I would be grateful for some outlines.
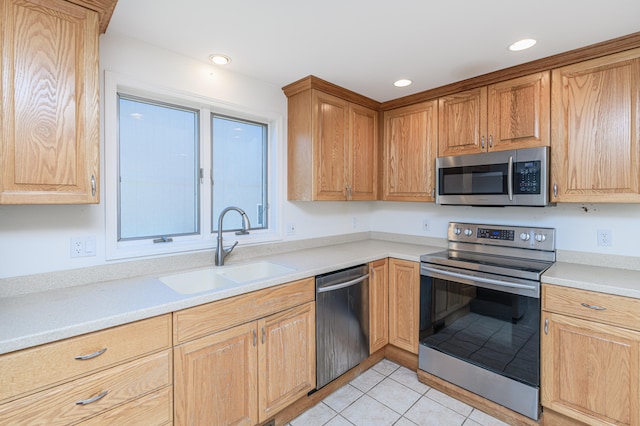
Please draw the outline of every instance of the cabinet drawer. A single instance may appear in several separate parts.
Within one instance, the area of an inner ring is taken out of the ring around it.
[[[180,311],[174,313],[174,344],[178,344],[244,323],[255,320],[280,311],[315,300],[315,278],[306,279],[225,299]]]
[[[542,288],[543,292],[542,310],[574,316],[603,323],[619,326],[640,331],[640,300],[632,298],[565,287],[549,285],[544,284]]]
[[[0,406],[0,424],[45,424],[49,426],[71,424],[97,415],[160,388],[166,387],[172,383],[171,374],[172,355],[170,349],[162,352],[76,380]],[[78,405],[78,401],[90,401],[93,397],[96,401]],[[101,398],[96,397],[106,392],[105,396]]]
[[[137,399],[81,423],[82,426],[96,426],[107,425],[130,426],[138,425],[151,426],[157,426],[171,424],[173,417],[173,387],[170,386]]]
[[[0,356],[0,402],[9,401],[51,386],[134,359],[147,354],[171,347],[171,315],[167,314],[125,325],[7,354]],[[79,360],[75,357],[99,353],[102,349],[106,349],[103,353],[85,360]]]

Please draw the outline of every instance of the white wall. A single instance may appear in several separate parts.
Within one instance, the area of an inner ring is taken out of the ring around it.
[[[371,217],[371,228],[377,231],[445,238],[447,225],[449,221],[548,227],[555,228],[557,249],[564,250],[631,256],[640,256],[640,205],[606,204],[572,204],[562,203],[555,206],[542,208],[524,207],[470,207],[440,206],[429,203],[397,203],[377,202]],[[597,232],[600,229],[612,230],[612,247],[597,246]],[[422,231],[423,220],[428,220],[429,231]]]
[[[436,206],[430,203],[347,202],[283,202],[283,224],[295,224],[296,234],[285,239],[299,239],[373,230],[423,236],[444,237],[448,220],[549,226],[558,229],[558,249],[640,256],[640,205],[585,205],[561,205],[549,208],[468,208]],[[0,206],[0,278],[107,264],[105,253],[105,221],[104,190],[99,205],[77,206]],[[206,97],[251,109],[273,111],[286,118],[287,105],[285,97],[280,88],[160,49],[112,34],[108,34],[101,37],[101,71],[109,70],[158,86]],[[78,236],[97,236],[97,256],[85,258],[70,258],[70,238]],[[613,247],[596,246],[596,229],[611,229],[613,233]],[[284,194],[285,170],[280,171],[281,194]],[[428,219],[430,231],[422,231],[422,221]],[[104,189],[104,170],[101,170],[102,188]],[[104,142],[101,162],[104,168]]]

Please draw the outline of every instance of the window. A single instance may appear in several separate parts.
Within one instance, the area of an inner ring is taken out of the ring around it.
[[[284,143],[282,139],[284,120],[282,114],[257,111],[202,97],[150,86],[107,71],[105,77],[105,172],[106,236],[107,260],[214,249],[216,242],[219,213],[226,207],[237,206],[247,213],[251,226],[248,235],[234,235],[241,227],[241,216],[232,212],[224,217],[223,227],[225,246],[237,241],[244,245],[282,239],[281,222],[277,217],[282,201],[274,203],[279,187],[285,184],[276,164],[284,160]]]
[[[198,111],[119,95],[119,169],[118,240],[139,239],[194,234],[199,233],[198,140]]]
[[[212,119],[212,138],[213,144],[212,157],[213,171],[212,200],[213,204],[212,227],[213,232],[217,232],[218,218],[221,211],[228,206],[235,206],[245,210],[250,220],[251,230],[268,228],[267,213],[267,125],[213,114]],[[241,215],[230,215],[224,217],[223,230],[228,231],[241,229]]]

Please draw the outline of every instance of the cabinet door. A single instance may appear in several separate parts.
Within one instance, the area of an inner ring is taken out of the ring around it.
[[[400,108],[384,112],[384,136],[383,183],[383,199],[391,201],[433,201],[435,185],[435,163],[437,136],[437,101],[430,101],[406,107]]]
[[[396,259],[389,259],[389,343],[412,353],[418,354],[419,324],[420,269],[418,262],[414,262]]]
[[[258,347],[259,356],[259,386],[258,390],[260,411],[259,421],[263,422],[316,387],[315,364],[315,302],[310,302],[305,304],[271,316],[258,321],[258,326],[260,343]]]
[[[369,301],[370,305],[369,312],[369,339],[370,355],[386,346],[389,340],[389,298],[388,275],[388,259],[383,259],[369,264]]]
[[[256,323],[252,322],[201,338],[174,348],[174,404],[176,425],[254,425],[258,423],[257,374],[257,345]]]
[[[57,0],[46,1],[4,0],[1,4],[1,82],[0,93],[2,100],[0,151],[0,204],[73,204],[98,202],[99,128],[98,17],[97,13],[65,1]]]
[[[550,142],[550,72],[547,71],[495,84],[488,87],[488,138],[487,145],[489,151],[496,151],[544,146],[549,146]]]
[[[375,200],[377,196],[377,168],[378,158],[377,154],[378,126],[378,112],[355,104],[350,104],[349,111],[349,122],[350,146],[349,153],[350,157],[348,174],[350,178],[349,188],[347,193],[349,200]]]
[[[313,106],[314,110],[313,131],[314,168],[315,172],[314,183],[315,188],[314,193],[314,200],[345,200],[347,194],[346,189],[348,181],[347,177],[348,167],[347,163],[349,158],[348,149],[348,102],[337,97],[313,90]]]
[[[487,87],[479,88],[443,97],[438,100],[439,115],[438,146],[438,157],[485,152],[487,148]]]
[[[551,151],[552,163],[551,172],[553,188],[552,201],[563,202],[640,202],[640,163],[640,49],[634,49],[619,54],[584,62],[553,70],[552,77],[552,132]]]
[[[543,331],[541,345],[541,402],[543,406],[557,412],[592,425],[639,425],[640,385],[640,333],[625,329],[561,315],[542,312]]]

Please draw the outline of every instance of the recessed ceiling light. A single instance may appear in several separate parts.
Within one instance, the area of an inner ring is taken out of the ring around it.
[[[534,39],[523,39],[514,43],[509,46],[509,50],[514,51],[519,51],[527,49],[535,45],[538,42]]]
[[[399,87],[405,87],[410,85],[411,83],[412,85],[412,81],[408,79],[401,79],[394,82],[394,86]]]
[[[231,62],[231,58],[229,56],[221,54],[213,54],[209,56],[209,60],[214,63],[218,65],[225,65],[230,63]]]

